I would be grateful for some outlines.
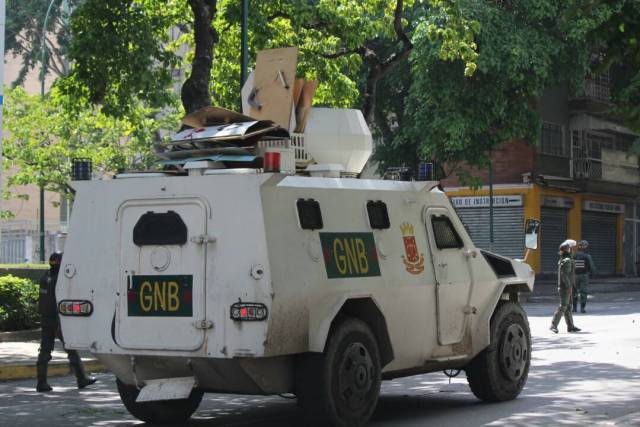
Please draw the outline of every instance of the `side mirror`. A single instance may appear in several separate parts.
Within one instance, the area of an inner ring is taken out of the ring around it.
[[[537,249],[538,245],[538,234],[541,222],[537,219],[530,218],[525,221],[525,247],[528,249],[533,250]]]

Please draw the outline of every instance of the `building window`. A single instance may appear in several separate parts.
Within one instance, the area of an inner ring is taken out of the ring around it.
[[[445,216],[432,216],[431,221],[436,245],[438,249],[458,249],[464,247],[462,240],[457,233],[449,218]]]
[[[563,157],[568,157],[568,151],[564,139],[563,126],[553,123],[545,122],[542,126],[542,130],[539,151],[542,154]]]

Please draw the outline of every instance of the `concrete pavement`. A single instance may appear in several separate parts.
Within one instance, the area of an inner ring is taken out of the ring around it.
[[[446,426],[465,427],[488,426],[542,427],[560,425],[572,427],[595,426],[640,427],[640,293],[595,295],[588,307],[589,313],[576,315],[576,324],[584,329],[582,333],[567,334],[565,325],[561,324],[560,333],[555,335],[547,329],[556,303],[525,304],[531,327],[533,340],[532,365],[528,382],[520,397],[514,401],[492,404],[481,403],[470,392],[463,373],[450,381],[440,373],[415,376],[384,382],[378,407],[370,425],[374,427],[403,427]],[[128,426],[141,424],[126,412],[115,389],[113,374],[99,374],[99,383],[81,391],[76,389],[74,379],[69,376],[53,379],[54,392],[45,395],[34,392],[32,380],[0,381],[0,419],[12,426],[124,425]],[[208,393],[189,425],[207,427],[238,426],[286,427],[299,425],[295,400],[272,396],[240,396]]]

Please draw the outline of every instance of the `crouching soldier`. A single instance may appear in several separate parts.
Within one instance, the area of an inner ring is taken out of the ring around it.
[[[41,340],[37,364],[37,383],[36,390],[39,392],[47,392],[53,389],[47,382],[47,368],[48,363],[51,359],[51,352],[53,351],[55,338],[59,338],[64,343],[60,328],[60,322],[58,317],[55,290],[56,283],[62,257],[62,253],[54,253],[49,257],[50,270],[40,282],[40,292],[38,308],[41,318]],[[76,350],[64,350],[68,353],[69,364],[77,379],[77,384],[80,389],[96,382],[96,378],[85,375],[81,360]]]
[[[574,261],[571,255],[571,248],[576,245],[574,240],[567,240],[559,246],[559,251],[560,258],[558,262],[558,291],[560,299],[560,303],[553,317],[550,330],[558,334],[558,325],[563,315],[567,326],[568,332],[578,332],[581,330],[574,325],[572,314],[572,292],[574,277]]]
[[[585,313],[588,294],[589,276],[595,274],[595,265],[591,256],[586,251],[589,244],[586,240],[581,240],[578,244],[578,250],[575,255],[575,287],[576,291],[573,296],[573,312],[577,311],[577,303],[580,302],[580,309],[581,313]]]

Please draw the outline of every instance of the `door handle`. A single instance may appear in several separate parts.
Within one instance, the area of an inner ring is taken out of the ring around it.
[[[469,249],[463,252],[466,258],[475,258],[477,255],[477,251]]]
[[[190,239],[191,242],[198,244],[204,244],[213,243],[217,241],[217,236],[213,235],[200,234],[202,235],[192,236]]]

